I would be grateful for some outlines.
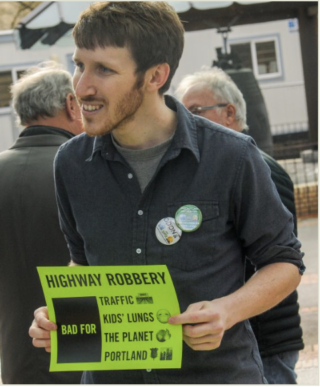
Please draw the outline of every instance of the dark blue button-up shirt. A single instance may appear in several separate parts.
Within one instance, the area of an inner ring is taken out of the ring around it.
[[[178,125],[170,147],[162,159],[153,178],[142,194],[136,176],[112,144],[110,134],[93,138],[83,134],[72,139],[60,148],[55,161],[55,179],[61,226],[67,240],[72,260],[76,263],[84,265],[167,265],[173,280],[182,312],[192,303],[219,298],[234,292],[243,285],[244,271],[244,257],[248,256],[257,269],[274,262],[288,262],[297,266],[302,273],[304,269],[299,241],[294,237],[292,215],[283,207],[270,177],[270,170],[262,159],[254,142],[250,137],[233,131],[191,114],[179,103],[171,97],[166,97],[166,104],[177,113]],[[84,373],[84,383],[156,383],[169,384],[182,383],[231,384],[263,383],[262,366],[256,342],[248,321],[244,321],[225,332],[220,348],[212,351],[195,351],[184,345],[182,370],[177,369],[91,372]],[[200,227],[196,232],[183,233],[180,242],[170,246],[163,245],[156,239],[155,228],[160,219],[174,217],[177,209],[186,204],[196,205],[201,211],[204,218]]]

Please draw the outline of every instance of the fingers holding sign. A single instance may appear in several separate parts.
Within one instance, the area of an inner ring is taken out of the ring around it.
[[[194,350],[199,351],[207,351],[217,349],[220,345],[226,328],[226,324],[224,314],[216,306],[214,301],[204,301],[190,305],[185,312],[179,315],[171,317],[168,322],[173,325],[183,324],[183,337],[186,344]]]
[[[33,340],[33,345],[38,348],[45,348],[46,352],[51,352],[51,345],[50,332],[56,330],[57,330],[57,325],[49,320],[47,307],[41,307],[34,312],[34,316],[35,318],[32,323],[31,327],[29,329],[29,335]]]

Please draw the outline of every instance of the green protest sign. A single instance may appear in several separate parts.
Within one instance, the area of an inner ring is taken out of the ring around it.
[[[50,371],[112,370],[135,369],[181,368],[182,354],[182,326],[169,325],[168,317],[180,313],[177,297],[169,271],[164,264],[154,266],[120,266],[60,267],[37,267],[47,304],[50,320],[58,324],[58,330],[51,333],[51,358]]]

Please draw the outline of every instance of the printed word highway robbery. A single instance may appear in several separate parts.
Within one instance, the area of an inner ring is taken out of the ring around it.
[[[108,286],[127,285],[148,285],[165,284],[165,272],[150,272],[148,273],[119,273],[113,274],[109,273],[105,273],[106,278]],[[102,281],[101,274],[69,274],[65,275],[62,274],[58,275],[46,275],[47,284],[49,288],[70,287],[81,287],[102,286],[101,279]]]

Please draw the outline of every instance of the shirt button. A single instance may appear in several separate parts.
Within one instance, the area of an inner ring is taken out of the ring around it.
[[[151,369],[146,369],[147,372],[151,372],[153,370]]]
[[[137,250],[136,248],[136,253],[139,254],[141,254],[142,251],[139,247]]]
[[[139,216],[143,215],[143,210],[139,210],[138,213],[138,215],[141,215]]]
[[[129,179],[132,179],[133,178],[133,174],[131,173],[129,173],[128,176]]]

